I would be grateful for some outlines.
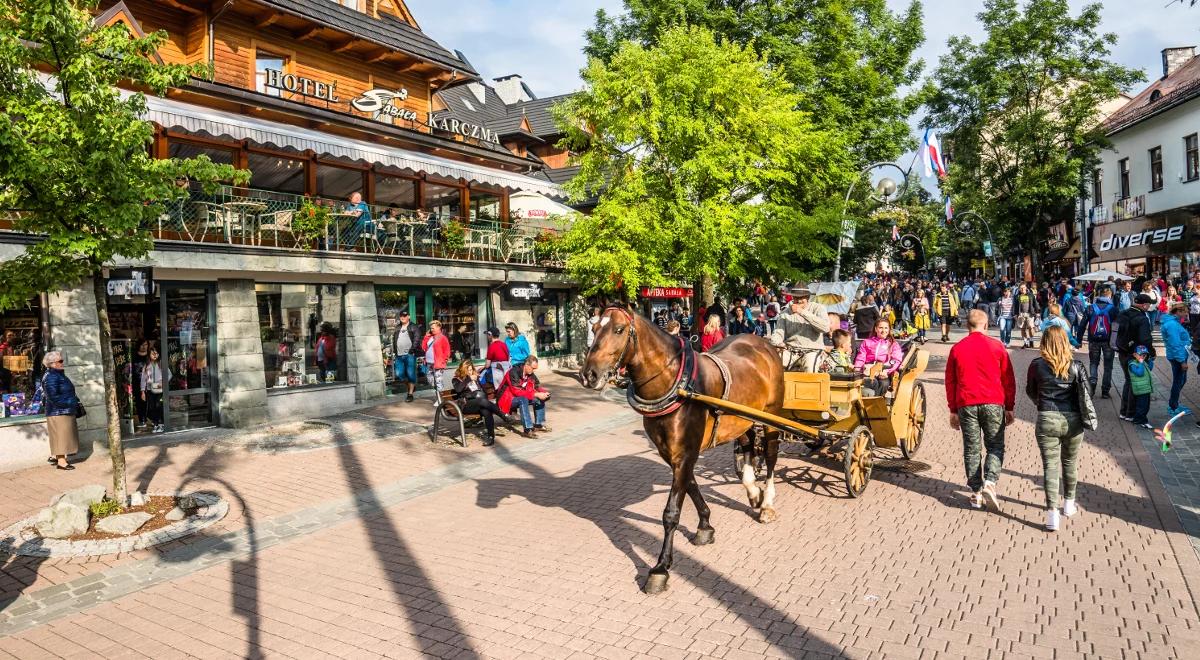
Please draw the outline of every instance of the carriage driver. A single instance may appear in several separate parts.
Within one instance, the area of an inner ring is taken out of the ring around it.
[[[791,291],[792,298],[787,312],[777,317],[775,330],[770,337],[770,343],[774,346],[787,348],[783,355],[783,362],[785,369],[806,372],[815,372],[818,359],[824,348],[823,336],[830,328],[829,315],[823,306],[811,300],[811,292],[806,288],[796,288]]]

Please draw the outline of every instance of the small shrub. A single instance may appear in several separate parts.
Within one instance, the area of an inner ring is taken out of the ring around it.
[[[98,519],[110,516],[121,512],[121,506],[114,500],[106,498],[99,502],[91,504],[89,508],[93,517]]]

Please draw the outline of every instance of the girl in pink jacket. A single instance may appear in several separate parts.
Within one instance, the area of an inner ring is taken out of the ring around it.
[[[891,325],[887,320],[881,318],[875,323],[872,335],[860,344],[854,363],[854,369],[856,373],[864,374],[876,363],[884,364],[884,369],[874,378],[863,384],[875,391],[875,396],[882,396],[886,393],[891,376],[897,372],[903,359],[903,352],[899,343],[891,336]]]

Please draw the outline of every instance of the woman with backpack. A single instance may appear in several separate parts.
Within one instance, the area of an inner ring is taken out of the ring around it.
[[[1057,323],[1044,332],[1040,345],[1041,355],[1033,360],[1028,369],[1026,393],[1037,405],[1038,412],[1035,431],[1043,465],[1047,531],[1057,531],[1060,523],[1059,500],[1061,478],[1062,515],[1070,517],[1076,514],[1077,461],[1085,430],[1095,430],[1098,426],[1098,419],[1087,387],[1088,377],[1081,362],[1074,360],[1068,333]]]
[[[1179,302],[1172,304],[1168,315],[1163,317],[1160,329],[1165,348],[1166,355],[1172,371],[1172,383],[1168,405],[1169,416],[1173,416],[1181,412],[1190,412],[1185,408],[1181,408],[1179,404],[1180,393],[1187,379],[1188,352],[1192,343],[1191,335],[1183,324],[1188,312],[1186,304]]]
[[[775,295],[771,295],[765,307],[765,317],[769,326],[770,332],[774,332],[777,317],[779,316],[781,309],[778,299]]]

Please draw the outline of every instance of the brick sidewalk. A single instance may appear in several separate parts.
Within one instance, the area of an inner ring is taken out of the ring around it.
[[[636,586],[658,551],[668,472],[623,408],[579,391],[576,409],[564,412],[596,423],[594,429],[555,424],[559,442],[507,443],[497,453],[377,442],[346,444],[294,454],[210,453],[187,447],[169,449],[154,483],[176,483],[189,470],[206,479],[220,478],[254,502],[223,534],[57,580],[78,606],[45,605],[43,622],[30,620],[29,601],[47,601],[41,576],[55,565],[36,566],[39,579],[1,618],[0,657],[106,656],[225,657],[272,655],[284,657],[722,657],[1180,657],[1200,640],[1200,617],[1186,581],[1200,569],[1131,426],[1117,423],[1114,407],[1101,406],[1102,426],[1086,442],[1081,464],[1080,514],[1054,535],[1041,530],[1040,462],[1032,434],[1033,406],[1023,394],[1009,435],[1002,517],[965,508],[960,441],[947,427],[940,369],[945,360],[935,359],[926,380],[931,403],[927,439],[912,473],[880,470],[861,500],[849,500],[835,465],[789,456],[781,461],[780,522],[767,526],[751,520],[726,446],[701,458],[702,487],[712,506],[717,544],[695,548],[680,538],[670,591],[658,597],[643,596]],[[1013,350],[1020,385],[1034,352]],[[696,517],[689,504],[684,513],[684,537],[691,537]],[[31,479],[37,502],[54,490]],[[4,517],[28,513],[5,501]],[[158,450],[134,450],[145,464]],[[930,342],[937,359],[946,347]]]

